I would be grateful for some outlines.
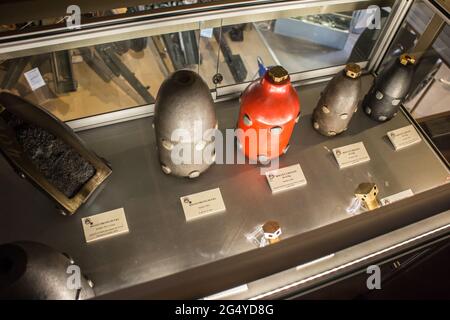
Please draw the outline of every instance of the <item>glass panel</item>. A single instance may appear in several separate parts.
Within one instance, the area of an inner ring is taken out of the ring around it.
[[[259,71],[264,69],[260,65],[268,66],[276,64],[282,65],[291,73],[301,72],[340,65],[350,62],[359,62],[367,60],[391,12],[391,7],[382,7],[372,6],[367,9],[348,12],[299,16],[223,27],[223,36],[219,72],[224,75],[224,80],[220,85],[228,85],[251,80],[259,76]]]
[[[450,56],[450,26],[446,25],[433,44],[422,56],[418,62],[416,68],[415,76],[412,82],[408,97],[404,105],[425,131],[450,164]]]
[[[381,65],[380,70],[381,70],[394,59],[405,52],[411,52],[417,43],[418,39],[425,29],[431,20],[434,12],[422,1],[415,1],[411,7],[405,20],[397,34],[388,52]]]
[[[424,52],[417,52],[416,47],[423,41],[428,41],[422,37],[434,17],[434,13],[423,1],[417,1],[413,5],[386,56],[380,68],[379,74],[382,74],[386,67],[403,53],[415,53],[417,57],[414,74],[406,97],[403,104],[429,136],[448,161],[450,161],[450,103],[450,52],[450,25],[444,25],[434,41]]]
[[[52,3],[50,7],[40,6],[35,10],[33,4],[23,4],[11,5],[13,9],[24,11],[21,13],[17,13],[9,17],[4,17],[0,26],[0,35],[8,35],[21,34],[24,32],[33,32],[41,30],[60,29],[71,24],[69,16],[76,13],[80,12],[80,17],[81,29],[85,25],[93,23],[105,22],[109,24],[113,23],[119,19],[157,13],[168,9],[172,10],[178,8],[183,11],[185,7],[193,8],[193,5],[198,4],[199,0],[187,0],[183,1],[173,1],[145,4],[145,2],[139,5],[124,7],[108,7],[108,3],[103,3],[89,4],[88,8],[83,4],[74,4],[67,7],[65,3],[57,4]],[[218,0],[207,0],[210,5]],[[116,6],[117,2],[110,5]],[[7,10],[12,10],[9,6]]]
[[[258,72],[258,61],[271,65],[278,64],[266,43],[265,38],[261,35],[260,28],[266,27],[263,21],[259,25],[252,23],[247,23],[222,27],[220,36],[215,37],[220,43],[219,73],[223,76],[223,81],[218,85],[222,86],[249,81],[259,77]]]
[[[62,120],[66,121],[147,104],[154,103],[159,87],[166,77],[176,70],[186,68],[199,72],[199,30],[186,31],[98,45],[87,47],[7,60],[1,64],[0,77],[0,88],[17,94],[31,101],[44,107]],[[33,88],[26,76],[35,68],[34,76],[43,79],[43,86]],[[209,65],[216,65],[217,55],[204,53],[203,56]]]
[[[448,102],[450,101],[450,71],[449,67],[450,57],[450,27],[448,24],[440,33],[433,45],[423,54],[417,64],[415,75],[411,86],[409,95],[405,104],[406,108],[410,111],[415,118],[420,120],[428,117],[450,112],[450,106]]]
[[[217,28],[202,28],[199,33],[200,61],[199,69],[199,73],[206,82],[210,89],[214,89],[217,84],[221,82],[221,79],[217,72],[219,55],[220,48],[217,40],[216,39],[217,35],[220,39],[220,32],[221,28],[219,27]]]
[[[209,28],[203,27],[206,23],[199,23],[195,30],[182,31],[105,44],[7,60],[0,62],[0,89],[11,91],[46,108],[62,120],[67,121],[153,103],[160,85],[168,75],[178,69],[187,68],[198,72],[208,84],[210,89],[250,81],[259,77],[268,66],[280,64],[293,73],[345,64],[349,61],[356,62],[367,60],[385,24],[390,12],[390,7],[371,7],[359,11],[299,16],[298,11],[290,18],[245,23]],[[30,75],[41,77],[45,85],[32,88],[24,75],[36,68]]]

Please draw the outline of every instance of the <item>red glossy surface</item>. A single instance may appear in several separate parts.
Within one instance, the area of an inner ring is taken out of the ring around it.
[[[288,144],[298,116],[300,112],[300,104],[297,93],[292,86],[289,78],[281,83],[274,83],[266,71],[265,77],[250,84],[242,94],[239,117],[237,125],[238,129],[237,136],[246,156],[251,159],[256,160],[258,156],[263,155],[270,159],[277,157],[282,154]],[[276,134],[270,131],[273,127],[282,127],[281,133]],[[247,125],[244,120],[245,114],[250,118],[251,124]],[[250,138],[255,134],[249,129],[255,129],[257,143]]]

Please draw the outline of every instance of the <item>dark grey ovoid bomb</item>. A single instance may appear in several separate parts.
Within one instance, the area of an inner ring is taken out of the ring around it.
[[[4,244],[0,245],[0,299],[41,300],[73,300],[86,299],[94,297],[93,283],[85,278],[80,272],[79,274],[80,269],[71,258],[43,244],[34,242],[25,241]]]
[[[375,81],[373,86],[362,102],[362,106],[366,114],[374,120],[382,122],[392,119],[398,112],[400,104],[403,102],[407,95],[413,78],[415,59],[412,55],[404,54],[394,61],[389,65],[386,68]]]
[[[180,177],[195,178],[208,169],[215,159],[214,129],[217,129],[217,120],[213,101],[208,86],[197,73],[187,70],[178,70],[164,81],[159,90],[155,105],[155,114],[154,125],[160,163],[164,173]]]
[[[361,82],[360,78],[361,72],[359,65],[355,64],[348,64],[343,71],[338,73],[328,84],[323,92],[313,113],[312,121],[314,129],[323,135],[328,136],[334,136],[341,133],[346,130],[353,115],[357,110],[361,89]]]

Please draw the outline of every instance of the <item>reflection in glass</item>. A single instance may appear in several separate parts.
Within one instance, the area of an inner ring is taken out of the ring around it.
[[[189,69],[199,73],[211,89],[251,81],[263,75],[268,66],[283,65],[290,73],[294,73],[345,64],[349,61],[356,62],[367,60],[389,14],[390,8],[358,10],[360,11],[300,16],[210,28],[201,28],[201,22],[196,30],[188,30],[68,50],[3,61],[0,66],[0,88],[10,91],[41,105],[64,121],[76,119],[153,103],[161,83],[173,72],[180,69]],[[33,89],[26,76],[33,68],[42,77],[44,85]],[[132,12],[134,8],[125,8],[125,12]]]
[[[445,25],[431,45],[423,52],[417,52],[419,56],[416,62],[414,75],[404,106],[429,136],[446,159],[450,163],[450,106],[448,102],[450,98],[450,26]],[[422,1],[415,1],[412,6],[402,26],[392,44],[380,68],[379,73],[394,59],[404,52],[416,53],[416,48],[422,39],[423,35],[436,13]]]
[[[237,80],[245,77],[236,77],[236,74],[244,75],[246,72],[245,81],[250,81],[259,76],[261,64],[267,67],[275,64],[282,65],[291,73],[307,71],[345,64],[349,62],[359,62],[368,60],[371,52],[382,31],[391,11],[390,7],[376,7],[350,12],[308,15],[236,25],[222,28],[222,40],[228,48],[221,50],[219,72],[223,74],[231,73],[232,77],[224,76],[224,81],[219,85],[228,85],[243,82]]]

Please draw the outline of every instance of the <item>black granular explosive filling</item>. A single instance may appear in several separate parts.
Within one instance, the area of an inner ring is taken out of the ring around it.
[[[16,134],[16,138],[26,154],[39,171],[44,175],[46,179],[69,198],[73,197],[89,179],[93,177],[96,171],[94,167],[77,153],[73,148],[57,137],[43,129],[37,126],[26,123],[13,116],[8,123],[14,130]]]

